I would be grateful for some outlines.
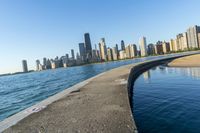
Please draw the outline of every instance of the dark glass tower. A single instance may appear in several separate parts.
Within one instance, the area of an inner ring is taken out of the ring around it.
[[[121,42],[121,50],[125,50],[125,44],[123,40]]]
[[[85,33],[84,36],[85,41],[86,55],[86,56],[89,61],[92,57],[92,47],[89,33]]]

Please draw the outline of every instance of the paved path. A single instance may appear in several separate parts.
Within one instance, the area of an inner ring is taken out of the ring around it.
[[[94,133],[99,133],[103,132],[108,133],[130,133],[134,132],[136,128],[132,118],[131,110],[129,105],[127,87],[127,81],[130,70],[133,65],[129,65],[111,70],[96,78],[91,81],[83,87],[80,90],[67,95],[67,96],[49,105],[48,107],[37,113],[32,114],[15,125],[5,131],[7,133],[68,133],[66,132],[75,133],[85,133],[89,132]]]

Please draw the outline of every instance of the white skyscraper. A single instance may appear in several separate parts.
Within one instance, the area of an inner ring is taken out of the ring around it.
[[[139,42],[140,46],[141,54],[141,56],[147,56],[147,48],[146,41],[146,37],[142,37]]]

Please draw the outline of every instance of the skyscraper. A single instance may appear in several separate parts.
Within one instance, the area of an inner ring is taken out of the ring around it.
[[[79,47],[80,57],[82,61],[85,61],[86,57],[86,51],[85,44],[83,43],[79,43]]]
[[[111,48],[107,48],[107,52],[108,60],[111,61],[113,60],[113,56],[112,49]]]
[[[199,48],[198,33],[200,33],[200,27],[195,25],[194,27],[190,27],[187,31],[188,43],[188,47],[191,48]]]
[[[22,64],[23,72],[28,72],[28,71],[27,61],[26,60],[22,60]]]
[[[75,50],[71,49],[71,56],[74,61],[75,57],[74,51]]]
[[[164,54],[171,52],[170,51],[170,44],[167,42],[163,42],[162,45]]]
[[[119,56],[119,51],[118,44],[116,44],[116,48],[117,60]]]
[[[155,53],[154,44],[149,44],[148,47],[148,52],[147,50],[148,55],[154,55]]]
[[[40,61],[38,60],[36,60],[36,71],[39,71],[40,69]]]
[[[121,50],[125,50],[125,44],[123,40],[121,40]]]
[[[131,44],[130,47],[130,52],[131,58],[133,58],[137,56],[137,46],[135,44]]]
[[[107,50],[105,42],[105,40],[106,39],[102,38],[99,44],[100,56],[100,57],[102,61],[106,61],[107,59]]]
[[[91,60],[92,56],[92,47],[89,33],[85,33],[84,36],[85,42],[86,56],[87,60]]]
[[[147,56],[147,50],[146,46],[147,48],[146,43],[146,37],[142,37],[139,42],[140,46],[141,54],[141,56]]]

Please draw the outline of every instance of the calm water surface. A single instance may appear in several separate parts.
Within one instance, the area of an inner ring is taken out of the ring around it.
[[[171,68],[163,66],[159,66],[144,73],[139,77],[135,83],[134,89],[133,104],[134,102],[133,108],[134,116],[139,133],[200,133],[200,68]]]

